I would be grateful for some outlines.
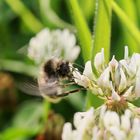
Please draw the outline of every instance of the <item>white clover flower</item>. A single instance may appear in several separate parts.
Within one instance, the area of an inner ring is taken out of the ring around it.
[[[74,35],[75,34],[70,33],[70,31],[66,29],[62,30],[55,30],[51,31],[48,29],[44,29],[41,31],[34,37],[30,40],[28,50],[28,56],[32,59],[38,64],[42,63],[42,62],[47,60],[52,57],[57,57],[65,59],[71,62],[73,62],[78,56],[80,51],[80,47],[76,45],[76,39]]]
[[[85,64],[85,69],[84,67],[83,75],[87,76],[90,80],[95,80],[95,75],[94,75],[92,70],[91,61],[87,61]]]
[[[91,135],[90,132],[91,134],[90,130],[92,129],[92,124],[94,121],[93,115],[94,113],[94,109],[92,108],[86,112],[79,112],[74,115],[74,125],[76,129],[77,130],[71,131],[71,125],[70,123],[66,123],[64,126],[62,136],[62,140],[69,140],[67,139],[74,140],[90,140],[90,135]],[[89,135],[87,135],[88,133]]]
[[[110,75],[110,70],[108,66],[103,72],[98,79],[98,84],[100,87],[108,89],[109,88],[110,89],[111,88]]]
[[[127,109],[124,114],[124,115],[121,116],[121,128],[127,132],[131,129],[131,121],[130,123],[131,115],[132,115],[131,111]]]
[[[117,127],[120,127],[120,122],[119,117],[117,113],[112,111],[108,111],[104,114],[105,115],[101,117],[103,117],[103,121],[104,125],[107,130],[111,127],[113,126]]]
[[[114,55],[111,60],[108,64],[105,64],[104,55],[104,51],[102,48],[101,52],[97,53],[94,60],[94,65],[96,69],[96,70],[99,74],[98,77],[95,76],[92,71],[90,61],[87,62],[85,66],[85,70],[84,73],[79,75],[79,78],[75,79],[76,83],[85,88],[87,88],[93,91],[93,94],[99,95],[100,97],[105,99],[108,100],[108,99],[120,102],[123,100],[126,101],[131,101],[136,99],[140,97],[140,54],[136,53],[133,54],[132,57],[129,57],[128,54],[128,49],[126,45],[125,50],[124,59],[117,61]]]
[[[62,139],[66,140],[64,139],[71,140],[73,139],[72,129],[72,125],[69,123],[65,123],[64,128],[63,126],[63,130]]]
[[[102,72],[105,66],[105,62],[104,53],[104,48],[102,48],[101,52],[97,53],[94,59],[94,64],[95,68],[99,71],[97,72]]]
[[[109,128],[110,134],[112,134],[115,139],[116,140],[125,140],[126,138],[126,133],[122,131],[122,130],[117,127],[114,126]]]
[[[121,92],[126,88],[127,84],[127,80],[123,70],[122,69],[121,67],[120,70],[120,83],[118,88],[119,92]]]
[[[79,72],[75,70],[74,72],[73,70],[73,74],[75,83],[76,83],[81,86],[85,88],[88,88],[90,84],[90,81],[88,77],[79,73]]]
[[[129,140],[139,140],[140,138],[140,118],[133,113],[130,109],[126,109],[122,115],[115,113],[117,112],[107,110],[107,107],[104,105],[100,107],[100,108],[93,111],[93,108],[90,109],[86,112],[79,112],[74,115],[74,123],[75,129],[73,130],[72,131],[71,126],[73,126],[68,123],[65,124],[64,127],[62,135],[62,140],[70,140],[68,139],[75,140]]]
[[[122,99],[120,97],[114,89],[112,85],[112,96],[111,96],[114,101],[120,101]]]
[[[76,68],[73,72],[73,74],[75,82],[79,85],[85,87],[83,88],[87,88],[91,87],[91,81],[95,79],[95,77],[92,71],[91,65],[91,61],[87,61],[85,65],[85,67],[82,75]]]

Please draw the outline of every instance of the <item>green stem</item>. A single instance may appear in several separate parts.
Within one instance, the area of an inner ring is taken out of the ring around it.
[[[44,122],[46,123],[48,119],[48,117],[49,111],[51,107],[51,103],[46,99],[44,99]]]

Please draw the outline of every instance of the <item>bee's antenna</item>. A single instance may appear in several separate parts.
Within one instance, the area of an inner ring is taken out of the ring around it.
[[[84,66],[82,66],[76,63],[71,63],[76,66],[77,66],[83,70],[84,70]]]

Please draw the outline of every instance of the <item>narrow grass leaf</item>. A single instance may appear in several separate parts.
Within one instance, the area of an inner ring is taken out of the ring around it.
[[[105,55],[105,59],[107,63],[109,61],[110,53],[110,43],[111,25],[112,7],[112,0],[97,0],[96,3],[96,10],[94,22],[94,37],[93,44],[92,57],[92,61],[93,71],[97,76],[97,73],[94,67],[93,62],[95,56],[97,52],[101,51],[101,48],[104,48]],[[102,101],[97,98],[95,98],[95,96],[91,95],[93,94],[89,92],[87,98],[87,102],[86,106],[87,110],[90,106],[95,106],[97,107]]]
[[[27,7],[23,4],[21,0],[5,0],[12,10],[18,15],[19,15],[19,16],[22,20],[24,24],[28,27],[28,29],[34,33],[39,32],[43,27],[42,23],[33,15]]]
[[[29,76],[33,76],[34,77],[35,76],[36,77],[38,73],[38,69],[34,66],[32,65],[28,65],[23,62],[15,60],[1,59],[0,60],[0,70],[4,70],[14,72],[23,74],[27,74]]]
[[[131,0],[120,0],[122,1],[118,1],[118,3],[123,10],[127,15],[127,17],[128,15],[130,20],[131,18],[131,20],[137,27],[138,23],[138,17],[136,11],[135,2]],[[120,38],[123,40],[125,46],[126,44],[129,48],[131,54],[134,52],[138,52],[139,50],[138,45],[139,45],[135,39],[131,36],[132,35],[128,33],[128,30],[127,30],[125,25],[121,22],[122,23],[121,26],[122,24],[123,37]],[[120,47],[122,47],[121,45]]]
[[[92,62],[94,58],[96,54],[96,53],[101,51],[101,48],[104,48],[106,62],[110,61],[109,60],[110,54],[110,44],[111,28],[111,24],[112,8],[112,4],[111,6],[112,0],[97,0],[96,7],[96,13],[94,21],[94,36],[93,45],[92,58]]]
[[[48,26],[52,27],[67,28],[73,32],[75,31],[75,28],[70,24],[62,20],[55,12],[52,8],[51,5],[51,0],[39,0],[40,10],[42,18],[43,21],[44,19],[45,24]]]
[[[76,27],[78,37],[81,45],[82,53],[83,57],[85,62],[91,58],[91,49],[92,37],[89,29],[85,19],[82,12],[80,8],[77,0],[68,0],[68,3],[70,6],[72,14],[72,17]]]
[[[123,10],[119,7],[115,1],[113,1],[112,4],[113,11],[114,11],[120,20],[125,26],[130,34],[135,40],[140,46],[140,31],[139,30],[132,20],[130,20],[130,19]],[[135,46],[135,49],[134,46],[128,46],[133,48],[130,49],[133,50],[133,49],[138,51],[139,53],[140,51],[140,47],[137,46],[139,45]]]

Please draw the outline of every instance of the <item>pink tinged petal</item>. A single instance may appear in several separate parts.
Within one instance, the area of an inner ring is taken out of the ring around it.
[[[137,66],[137,61],[136,56],[137,55],[133,54],[130,60],[129,67],[129,72],[130,70],[129,74],[130,73],[129,75],[131,76],[132,75],[132,76],[136,74]],[[131,74],[131,75],[130,75],[130,74]]]
[[[109,67],[110,65],[111,70],[116,70],[116,69],[118,66],[118,62],[115,58],[115,57],[114,55],[109,63]]]
[[[90,122],[92,120],[94,113],[94,109],[92,108],[91,107],[88,111],[84,112],[79,112],[75,113],[74,118],[74,126],[78,129],[82,128],[81,127],[81,125],[82,127],[84,122],[86,126],[86,123]],[[82,121],[83,123],[81,123]]]
[[[135,72],[136,68],[135,63],[130,63],[132,62],[128,63],[127,60],[123,60],[125,59],[119,61],[119,62],[124,69],[126,70],[127,74],[131,77],[133,77],[136,71]]]
[[[72,135],[72,125],[69,123],[65,123],[63,129],[62,136],[62,140],[73,140]]]
[[[127,84],[127,80],[125,75],[121,67],[120,70],[120,77],[121,75],[119,87],[119,92],[121,92],[126,88]]]
[[[111,81],[111,85],[112,95],[112,99],[116,101],[120,101],[121,98],[120,97],[116,91],[115,91],[113,86]]]
[[[120,96],[116,93],[118,92],[112,91],[112,99],[116,101],[120,101]]]
[[[85,65],[84,72],[83,70],[83,75],[87,76],[90,80],[96,80],[95,76],[92,70],[91,61],[87,61]]]
[[[104,125],[107,130],[111,127],[114,126],[119,128],[120,126],[120,119],[117,113],[116,112],[108,111],[104,114],[103,119]]]
[[[96,126],[95,126],[92,131],[92,139],[90,140],[101,140],[103,135],[103,131],[102,131]]]
[[[127,109],[127,111],[126,109],[124,115],[121,116],[121,128],[126,131],[128,132],[131,128],[131,122],[130,118],[131,120],[131,115],[132,115],[130,110]]]
[[[140,54],[136,53],[134,53],[131,58],[132,61],[136,64],[137,68],[140,67]]]
[[[100,86],[104,88],[109,88],[110,89],[111,88],[110,81],[110,69],[108,66],[100,76],[97,82],[99,86]]]
[[[76,70],[74,70],[73,73],[74,79],[77,84],[81,83],[81,79],[82,75]]]
[[[101,52],[97,53],[94,59],[94,65],[97,71],[98,70],[100,72],[102,72],[104,68],[105,59],[104,56],[104,49],[102,48]]]
[[[72,72],[74,73],[73,74],[75,83],[77,83],[79,85],[85,87],[83,88],[88,88],[90,85],[90,80],[87,76],[83,75],[82,75],[76,70]]]
[[[140,130],[140,120],[138,118],[134,118],[132,129],[132,130],[134,133]]]
[[[113,82],[115,82],[115,86],[118,87],[119,87],[120,79],[120,72],[119,67],[118,67],[115,72],[115,76],[113,77],[115,77],[115,81]]]
[[[137,98],[140,97],[140,67],[137,73],[136,78],[135,90],[135,94]]]
[[[133,98],[133,92],[134,86],[130,86],[127,90],[123,95],[123,97],[127,98],[126,99],[131,101]]]
[[[110,131],[113,136],[114,136],[115,140],[125,140],[126,138],[126,134],[121,130],[117,127],[113,126],[114,127],[110,127],[109,131]]]

